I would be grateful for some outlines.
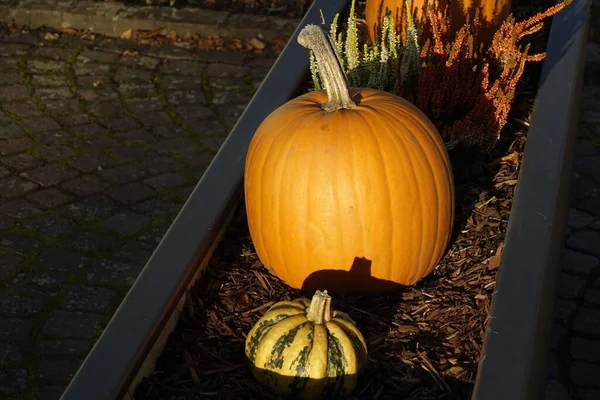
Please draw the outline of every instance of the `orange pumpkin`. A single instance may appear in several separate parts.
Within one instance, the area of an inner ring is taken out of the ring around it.
[[[327,33],[319,26],[309,25],[301,31],[297,41],[314,51],[327,90],[306,93],[277,108],[261,123],[250,144],[245,167],[245,203],[250,233],[258,256],[265,266],[292,287],[313,290],[316,286],[334,292],[368,292],[389,289],[397,284],[411,285],[430,273],[442,257],[451,235],[454,213],[454,189],[451,167],[445,146],[436,128],[424,114],[407,100],[386,92],[369,89],[348,88],[346,78]]]
[[[451,33],[457,32],[465,23],[468,15],[470,22],[474,19],[477,9],[480,10],[481,29],[478,33],[478,39],[487,46],[491,43],[493,36],[510,13],[511,0],[465,0],[461,1],[443,0],[408,0],[411,9],[417,21],[422,17],[424,5],[439,6],[441,11],[449,5],[449,15],[451,19]],[[397,26],[403,29],[404,14],[406,10],[405,0],[366,0],[365,18],[370,38],[374,40],[380,32],[380,24],[388,8],[397,22]]]

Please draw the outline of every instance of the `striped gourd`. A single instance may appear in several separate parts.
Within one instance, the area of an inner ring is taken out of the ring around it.
[[[247,337],[245,351],[255,377],[258,381],[272,389],[275,393],[292,395],[302,399],[332,398],[352,392],[355,388],[358,376],[365,365],[367,358],[366,344],[362,335],[351,318],[345,313],[330,309],[331,298],[326,292],[317,291],[310,301],[304,298],[292,301],[282,301],[272,306],[250,331]]]

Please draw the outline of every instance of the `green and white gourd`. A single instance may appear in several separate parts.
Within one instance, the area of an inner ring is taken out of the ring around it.
[[[358,377],[367,362],[367,347],[361,332],[357,329],[354,321],[345,313],[330,309],[331,298],[326,292],[317,291],[310,301],[304,298],[292,301],[283,301],[273,305],[255,325],[248,334],[245,347],[246,356],[250,362],[253,374],[258,381],[272,389],[275,393],[291,395],[295,398],[308,399],[333,398],[349,394],[355,389]]]

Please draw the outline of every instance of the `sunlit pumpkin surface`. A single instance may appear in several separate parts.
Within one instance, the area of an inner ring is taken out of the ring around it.
[[[405,285],[413,284],[431,272],[442,256],[448,243],[452,228],[454,208],[454,192],[451,169],[446,149],[435,127],[418,109],[405,100],[386,92],[354,88],[349,91],[357,107],[327,113],[320,107],[328,98],[324,91],[307,93],[283,105],[264,120],[252,140],[246,160],[245,197],[250,232],[259,259],[290,286],[309,290],[352,291],[362,292],[387,288],[390,282]],[[349,271],[354,264],[353,273],[342,276],[331,270]]]

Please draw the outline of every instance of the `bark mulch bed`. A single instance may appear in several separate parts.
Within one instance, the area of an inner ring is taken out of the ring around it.
[[[542,63],[528,65],[520,85],[510,119],[499,142],[491,153],[484,156],[456,150],[450,152],[454,173],[456,192],[456,219],[454,236],[444,259],[431,275],[414,286],[387,295],[334,297],[332,307],[347,312],[356,322],[366,339],[369,352],[369,362],[352,399],[469,399],[472,393],[511,206]],[[278,398],[258,384],[250,373],[244,354],[245,336],[268,307],[278,301],[312,296],[289,288],[265,269],[257,258],[249,235],[243,201],[202,277],[189,292],[184,312],[157,363],[157,370],[141,382],[134,399],[274,399]],[[536,37],[532,52],[545,48],[550,20]],[[538,10],[514,4],[513,12],[519,19]]]
[[[145,6],[190,7],[196,7],[214,10],[227,11],[234,13],[238,13],[264,15],[273,15],[285,18],[301,18],[313,2],[313,0],[93,0],[101,2],[120,2],[126,5]]]

